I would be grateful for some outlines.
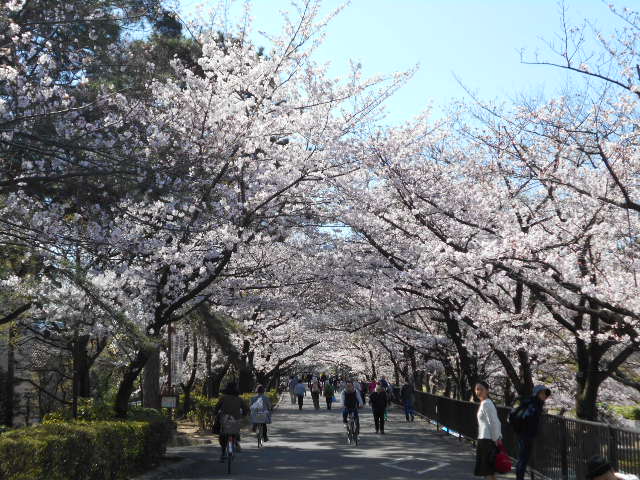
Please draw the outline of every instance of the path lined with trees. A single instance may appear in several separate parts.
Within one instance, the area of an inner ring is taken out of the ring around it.
[[[0,3],[0,419],[9,436],[22,437],[20,427],[54,418],[73,430],[77,419],[109,422],[157,417],[179,395],[178,417],[214,402],[222,384],[233,380],[245,394],[260,384],[275,388],[291,374],[319,364],[331,374],[412,382],[418,389],[468,401],[477,380],[488,379],[499,402],[509,405],[540,381],[554,390],[548,406],[563,415],[618,424],[640,415],[634,406],[640,399],[640,296],[638,292],[640,209],[640,128],[639,13],[611,6],[611,15],[624,25],[612,35],[572,23],[562,10],[561,46],[543,51],[531,68],[555,68],[572,76],[572,87],[556,96],[493,104],[471,95],[441,117],[426,113],[400,126],[388,126],[379,115],[384,102],[411,78],[412,71],[367,79],[356,63],[350,76],[334,80],[314,60],[314,49],[330,20],[317,0],[303,0],[264,46],[253,43],[249,18],[234,29],[182,20],[163,0],[71,0],[63,4],[42,0],[13,0]],[[91,430],[98,445],[109,443]]]

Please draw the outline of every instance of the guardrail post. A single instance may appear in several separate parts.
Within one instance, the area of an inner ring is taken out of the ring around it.
[[[569,476],[568,467],[568,452],[567,429],[567,423],[563,418],[561,425],[561,449],[560,454],[561,466],[561,470],[562,480],[568,480],[568,474]]]
[[[435,398],[435,414],[436,428],[438,433],[440,431],[440,427],[439,423],[440,419],[439,406],[439,399],[437,398]]]
[[[609,460],[614,470],[617,471],[619,470],[618,459],[618,438],[616,429],[608,425],[608,435],[609,439],[608,450],[608,454]]]

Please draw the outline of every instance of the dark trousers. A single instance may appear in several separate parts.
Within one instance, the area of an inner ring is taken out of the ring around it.
[[[327,410],[331,410],[332,401],[332,397],[326,397],[326,400]]]
[[[384,410],[378,411],[373,410],[373,414],[376,432],[381,431],[379,432],[384,433],[384,422],[385,424],[384,415]]]
[[[312,392],[311,394],[314,406],[314,407],[317,411],[320,407],[319,399],[320,393],[318,392],[316,393]]]
[[[516,466],[516,480],[525,480],[526,468],[531,455],[533,446],[534,438],[530,436],[524,435],[520,435],[518,438],[518,458]]]
[[[297,395],[299,410],[302,410],[303,403],[304,399],[304,395]]]
[[[347,420],[349,412],[353,412],[356,426],[356,429],[359,433],[359,427],[360,427],[358,410],[357,408],[353,409],[350,409],[346,407],[344,408],[343,409],[343,422],[347,424]]]
[[[406,419],[407,421],[412,420],[413,420],[415,413],[413,406],[413,401],[409,400],[404,400],[403,402]]]

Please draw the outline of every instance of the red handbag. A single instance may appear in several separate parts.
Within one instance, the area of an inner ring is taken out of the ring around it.
[[[498,440],[497,444],[498,450],[496,457],[495,464],[495,468],[498,473],[507,473],[511,472],[512,468],[512,463],[510,458],[502,441]]]

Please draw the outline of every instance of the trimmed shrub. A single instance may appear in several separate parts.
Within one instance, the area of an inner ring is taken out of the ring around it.
[[[153,421],[105,421],[83,422],[49,421],[43,424],[11,431],[0,436],[0,478],[15,480],[45,480],[112,480],[125,479],[154,465],[164,453],[171,433],[171,423],[163,419],[158,419],[158,413]]]

